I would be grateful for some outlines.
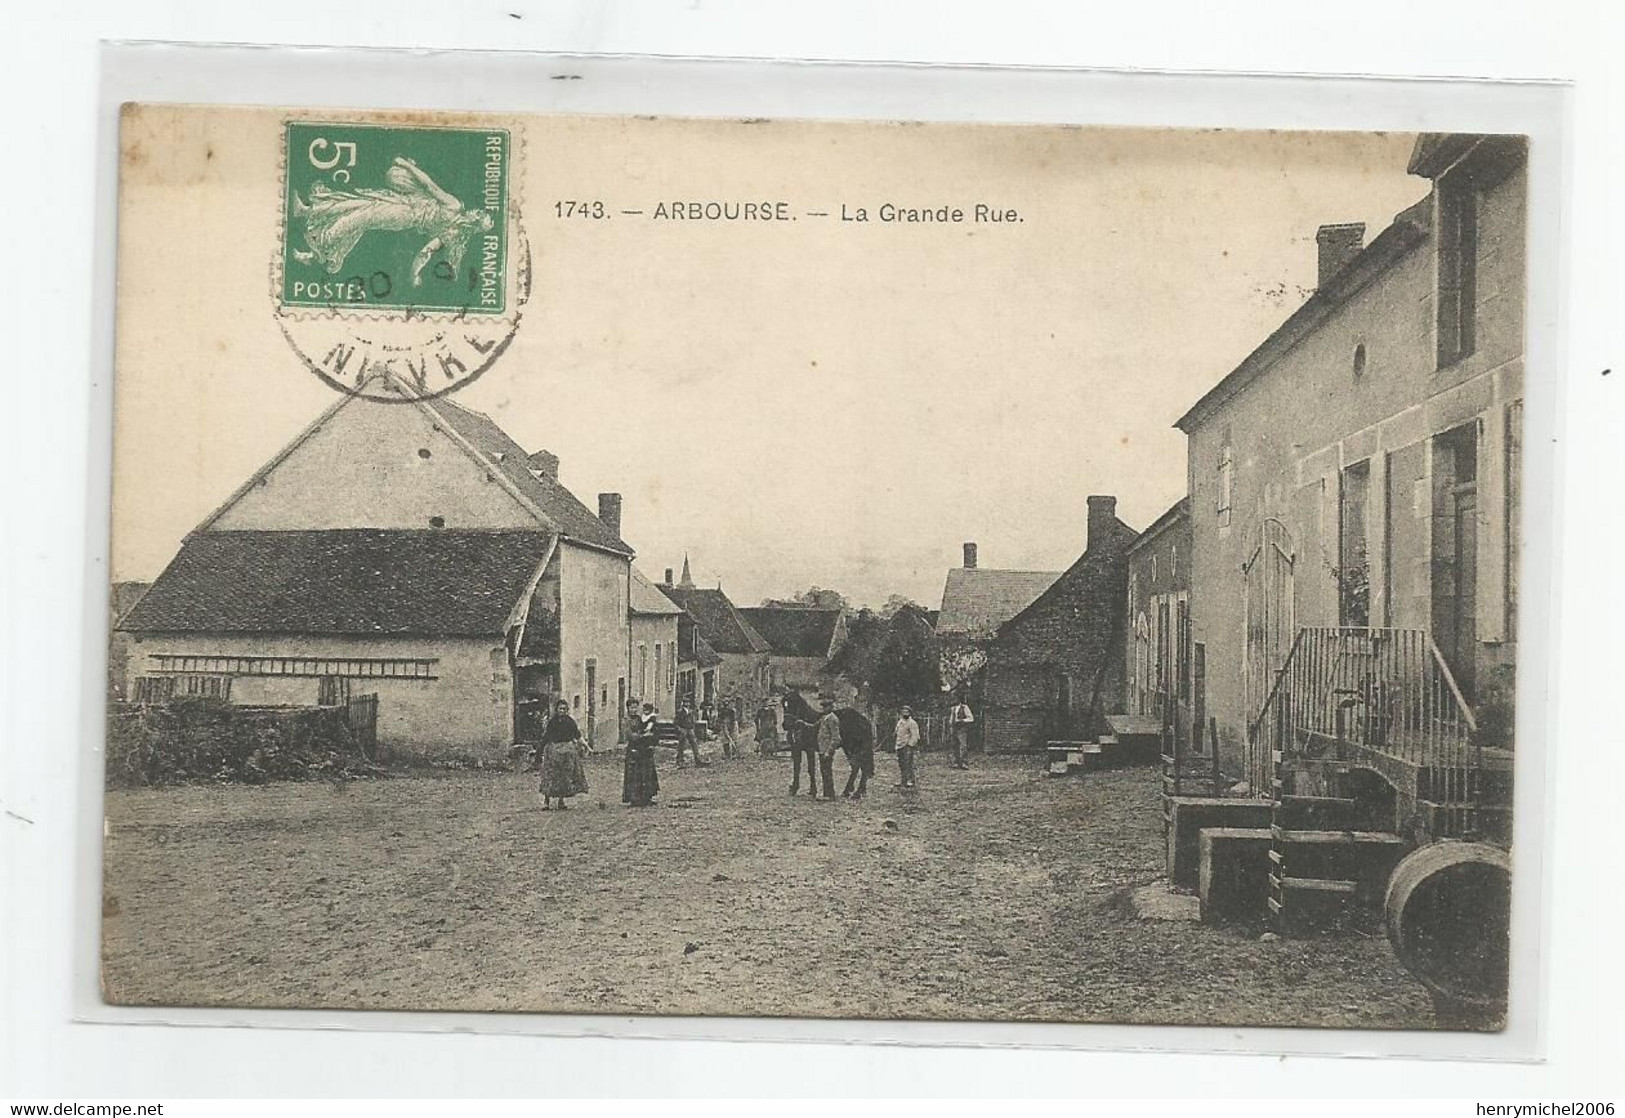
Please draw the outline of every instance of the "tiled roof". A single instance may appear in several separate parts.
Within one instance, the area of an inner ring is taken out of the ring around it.
[[[694,619],[700,635],[719,653],[766,653],[770,651],[768,643],[751,625],[721,590],[680,585],[674,586],[659,586],[662,593],[682,608]]]
[[[541,531],[508,531],[347,529],[316,531],[206,531],[189,536],[179,553],[121,624],[120,629],[151,632],[389,634],[464,636],[499,635],[547,552],[551,534]]]
[[[613,533],[597,516],[554,477],[538,476],[530,470],[528,454],[490,418],[440,398],[423,402],[506,476],[519,491],[555,523],[566,537],[631,555],[634,550]]]
[[[739,611],[756,631],[766,640],[773,654],[788,657],[828,657],[842,615],[840,609],[803,608],[774,606],[770,607],[741,607]]]
[[[684,611],[661,592],[654,583],[634,567],[631,572],[630,605],[631,613],[639,615],[672,616],[680,616]]]
[[[1003,624],[1012,628],[1029,612],[1040,609],[1040,605],[1051,592],[1063,593],[1065,586],[1077,578],[1086,576],[1083,572],[1112,562],[1114,554],[1126,555],[1140,534],[1116,517],[1112,517],[1110,523],[1111,541],[1091,540],[1091,545],[1067,571],[1058,576],[1052,584]],[[1001,626],[1001,637],[1009,630]]]
[[[1060,572],[1046,572],[953,568],[948,571],[941,608],[936,627],[940,634],[989,634],[1032,602],[1060,577]]]
[[[109,606],[115,622],[126,614],[145,594],[153,586],[150,581],[132,581],[116,582],[112,584]]]

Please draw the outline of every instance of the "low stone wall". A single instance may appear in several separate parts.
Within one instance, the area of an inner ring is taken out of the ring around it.
[[[261,783],[377,774],[383,771],[369,760],[348,726],[344,707],[247,707],[212,698],[191,698],[153,705],[115,704],[109,709],[105,776],[110,787],[158,786],[200,782]]]

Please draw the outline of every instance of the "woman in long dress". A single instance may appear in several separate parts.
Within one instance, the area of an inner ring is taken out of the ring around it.
[[[544,798],[544,810],[549,808],[555,798],[561,810],[567,808],[566,799],[589,791],[583,763],[584,746],[578,726],[570,716],[568,704],[561,700],[543,735],[542,758],[540,766],[540,790]]]
[[[633,807],[648,807],[660,790],[654,755],[657,738],[653,704],[644,704],[641,713],[635,700],[628,703],[627,712],[628,740],[623,781],[623,803]]]

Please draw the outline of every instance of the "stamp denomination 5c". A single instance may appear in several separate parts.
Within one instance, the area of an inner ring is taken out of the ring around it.
[[[409,127],[294,121],[286,125],[285,219],[283,224],[281,302],[286,307],[414,309],[418,311],[498,315],[506,310],[505,264],[509,248],[508,195],[511,141],[507,130]]]
[[[285,338],[310,370],[337,390],[390,399],[443,395],[477,378],[504,352],[516,331],[529,288],[529,257],[514,196],[514,134],[503,128],[420,126],[406,123],[291,120],[284,125],[282,220],[273,271],[273,310]]]

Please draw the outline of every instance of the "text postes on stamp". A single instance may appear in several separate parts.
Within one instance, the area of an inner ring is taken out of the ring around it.
[[[294,121],[286,125],[287,164],[281,300],[284,306],[414,309],[418,311],[497,315],[506,311],[505,266],[509,240],[507,210],[511,139],[505,129],[424,128]]]
[[[285,124],[282,234],[273,268],[273,295],[279,327],[308,368],[338,390],[398,400],[401,384],[421,396],[443,395],[473,380],[492,364],[512,340],[529,287],[528,257],[512,196],[514,144],[508,129],[295,120]]]

